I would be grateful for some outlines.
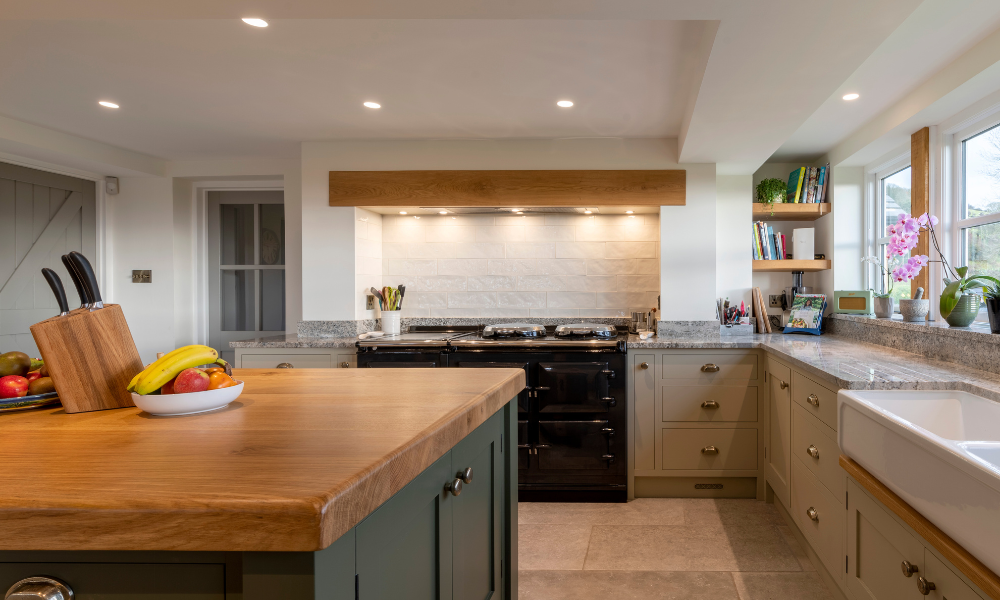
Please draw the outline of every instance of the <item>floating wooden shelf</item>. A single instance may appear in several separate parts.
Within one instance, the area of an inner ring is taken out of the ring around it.
[[[769,207],[763,204],[754,202],[753,207],[753,216],[755,220],[802,221],[813,221],[831,212],[831,203],[824,203],[798,204],[794,203],[780,203],[774,204]]]
[[[832,268],[832,261],[827,259],[825,260],[754,260],[752,268],[753,272],[790,272],[794,271],[813,272],[828,270]]]

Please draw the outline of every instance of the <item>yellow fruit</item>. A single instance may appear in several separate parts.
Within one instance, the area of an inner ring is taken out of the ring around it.
[[[147,395],[159,389],[185,369],[195,367],[199,365],[220,362],[217,351],[207,346],[201,345],[191,345],[176,350],[162,357],[145,369],[137,378],[132,386],[135,392],[141,395]]]

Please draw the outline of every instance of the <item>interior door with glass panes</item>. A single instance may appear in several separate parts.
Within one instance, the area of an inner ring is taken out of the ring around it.
[[[264,336],[285,334],[285,248],[283,190],[249,191],[211,191],[207,193],[209,265],[209,344],[231,363],[236,353],[229,347],[229,342]]]

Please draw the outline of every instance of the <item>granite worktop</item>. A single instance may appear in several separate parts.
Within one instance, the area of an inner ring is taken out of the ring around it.
[[[231,348],[349,348],[354,348],[358,340],[357,336],[349,337],[315,337],[301,336],[294,334],[286,334],[253,338],[245,340],[236,341],[229,344]]]

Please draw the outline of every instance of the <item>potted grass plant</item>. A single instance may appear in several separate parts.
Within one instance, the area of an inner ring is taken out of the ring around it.
[[[787,191],[785,182],[776,178],[767,178],[758,183],[755,189],[755,201],[763,204],[769,208],[773,217],[773,204],[783,202]]]

